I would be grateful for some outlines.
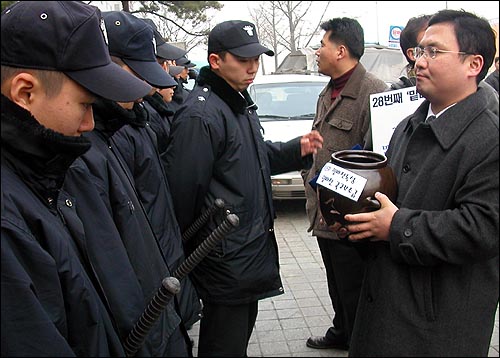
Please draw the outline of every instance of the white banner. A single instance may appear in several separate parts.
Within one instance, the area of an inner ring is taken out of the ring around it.
[[[402,89],[384,92],[370,95],[371,126],[373,146],[373,151],[385,155],[393,132],[398,123],[416,110],[424,99],[416,90],[416,87],[408,87]]]

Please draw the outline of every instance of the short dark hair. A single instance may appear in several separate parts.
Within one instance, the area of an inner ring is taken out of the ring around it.
[[[62,88],[66,75],[62,72],[51,70],[30,69],[26,68],[21,68],[3,65],[1,65],[1,84],[3,85],[6,81],[20,73],[24,72],[29,73],[38,78],[43,87],[44,93],[50,98],[57,96],[61,92]]]
[[[330,42],[332,42],[346,46],[348,48],[350,55],[358,60],[364,55],[364,33],[363,29],[357,20],[345,17],[342,18],[335,18],[325,22],[320,25],[321,29],[327,32],[331,31],[328,38]]]
[[[403,53],[407,60],[407,61],[411,68],[414,68],[415,61],[407,55],[407,50],[410,48],[416,47],[418,44],[417,38],[419,33],[427,28],[429,20],[433,15],[421,15],[419,16],[410,18],[402,31],[400,35],[400,46]]]
[[[229,51],[224,50],[216,53],[224,62],[226,57],[226,56],[228,52]],[[210,53],[207,57],[207,61],[211,69],[210,60],[209,62]]]
[[[487,20],[476,15],[462,10],[441,10],[431,17],[429,21],[429,26],[441,23],[450,23],[454,26],[455,33],[459,47],[459,51],[483,56],[484,63],[483,68],[475,80],[478,84],[486,75],[493,62],[496,50],[495,39],[495,32]]]

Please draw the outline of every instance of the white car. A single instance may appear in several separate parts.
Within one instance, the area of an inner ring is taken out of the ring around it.
[[[326,76],[318,75],[294,74],[274,74],[257,76],[248,89],[249,93],[258,107],[258,113],[263,130],[264,139],[275,142],[280,141],[284,142],[307,133],[311,130],[319,93],[323,90],[330,78]],[[296,171],[272,176],[273,199],[305,199],[305,194],[303,181],[300,172]]]

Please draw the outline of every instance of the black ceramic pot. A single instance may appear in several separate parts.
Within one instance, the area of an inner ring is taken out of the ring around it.
[[[363,150],[343,150],[332,154],[330,163],[335,165],[366,179],[366,182],[358,199],[354,200],[324,186],[320,185],[317,186],[317,193],[321,213],[325,221],[329,226],[337,222],[345,225],[344,215],[374,211],[380,208],[380,203],[375,199],[374,195],[377,191],[383,193],[388,196],[391,201],[395,202],[397,191],[397,184],[395,176],[392,170],[387,164],[387,158],[383,155],[375,152]]]

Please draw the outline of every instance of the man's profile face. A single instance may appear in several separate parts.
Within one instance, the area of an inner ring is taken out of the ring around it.
[[[209,57],[211,67],[235,90],[240,92],[246,90],[253,81],[257,73],[260,63],[259,56],[250,58],[244,58],[233,55],[231,53],[227,52],[224,58],[216,54],[211,54]]]
[[[168,103],[172,102],[173,97],[174,93],[175,87],[170,87],[166,88],[160,89],[157,91],[162,95],[164,102]]]
[[[186,67],[184,67],[182,71],[179,76],[181,76],[179,77],[185,80],[189,79],[188,78],[189,69]]]
[[[330,41],[329,38],[331,31],[327,31],[329,32],[325,32],[322,39],[320,48],[316,51],[318,71],[320,73],[331,77],[335,77],[335,71],[338,66],[337,64],[338,52],[338,45]]]
[[[415,46],[412,47],[407,49],[407,54],[410,59],[415,62],[414,49]],[[416,36],[417,44],[418,45],[420,43],[425,33],[425,26],[423,29],[419,31],[417,37]]]
[[[40,83],[35,85],[41,88],[35,88],[30,100],[27,104],[27,108],[40,124],[46,127],[66,136],[80,136],[82,133],[90,131],[94,128],[94,121],[92,109],[92,104],[95,100],[95,96],[76,82],[65,76],[61,90],[58,95],[47,96]]]

